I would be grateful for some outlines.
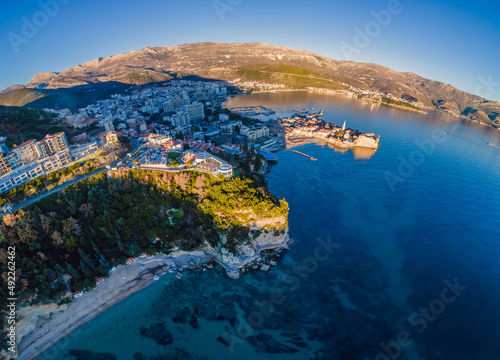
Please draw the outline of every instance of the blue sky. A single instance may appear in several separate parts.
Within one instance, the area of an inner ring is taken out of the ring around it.
[[[108,56],[152,46],[169,46],[202,41],[227,42],[265,42],[276,45],[284,45],[315,52],[335,59],[377,63],[401,71],[413,72],[422,76],[447,83],[469,92],[477,93],[490,99],[500,100],[500,46],[500,6],[494,1],[455,1],[401,0],[379,1],[358,0],[354,2],[327,0],[296,1],[268,0],[145,0],[141,1],[121,0],[96,1],[55,0],[4,2],[0,16],[0,89],[17,83],[26,84],[35,73],[50,71],[57,71],[103,56]],[[378,24],[373,14],[380,14]],[[25,22],[38,24],[32,27]],[[53,5],[47,8],[44,3]]]

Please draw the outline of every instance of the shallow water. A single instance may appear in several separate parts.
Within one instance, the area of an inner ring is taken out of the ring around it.
[[[356,129],[381,134],[381,147],[376,153],[343,151],[320,144],[301,145],[296,149],[317,158],[315,162],[288,150],[279,153],[279,160],[268,177],[271,191],[290,203],[290,233],[295,242],[270,272],[250,271],[238,280],[231,280],[219,269],[188,273],[180,280],[167,276],[149,288],[130,297],[67,336],[37,359],[378,359],[498,359],[500,331],[500,151],[485,143],[500,144],[500,131],[477,125],[467,127],[447,117],[414,113],[339,96],[294,92],[253,94],[230,99],[229,106],[263,105],[277,110],[277,117],[290,115],[291,110],[305,107],[325,110],[324,119]],[[227,339],[225,345],[218,338]]]

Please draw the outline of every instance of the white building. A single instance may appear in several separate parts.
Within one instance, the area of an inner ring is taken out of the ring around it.
[[[0,178],[0,193],[5,193],[11,190],[16,187],[20,186],[33,179],[39,176],[44,175],[44,170],[42,164],[34,162],[27,165],[23,166],[12,172],[7,175]]]
[[[246,136],[250,139],[255,141],[256,140],[262,137],[266,137],[269,136],[269,128],[264,126],[262,127],[258,127],[250,128],[245,126],[241,126],[240,134]]]
[[[104,122],[104,127],[106,132],[115,131],[115,129],[112,121],[110,120]]]
[[[168,136],[159,135],[155,134],[149,134],[148,138],[151,143],[158,146],[163,144],[172,140],[172,137]]]
[[[12,150],[12,153],[14,153],[16,158],[20,163],[20,165],[36,160],[39,156],[36,145],[38,141],[34,140],[30,140],[21,144],[17,147]]]
[[[223,130],[230,131],[228,130],[234,131],[236,127],[239,127],[241,130],[242,124],[242,122],[238,120],[239,121],[233,121],[228,123],[224,123],[219,125],[219,128]]]
[[[190,124],[190,118],[188,113],[186,112],[179,112],[173,115],[172,114],[171,121],[173,126],[185,126]]]
[[[72,160],[68,149],[65,151],[61,152],[45,158],[39,161],[39,163],[43,166],[44,170],[46,173],[54,171],[66,165],[70,164]]]
[[[163,103],[163,111],[166,112],[174,112],[175,107],[174,106],[174,102],[172,100],[168,100]]]
[[[219,114],[219,120],[224,122],[228,122],[229,120],[229,115],[227,114]]]
[[[140,108],[141,112],[146,113],[152,112],[155,108],[155,106],[151,105],[147,105]]]
[[[5,160],[6,160],[11,169],[15,169],[23,165],[22,164],[22,163],[18,153],[14,152],[10,152],[5,156]]]
[[[204,110],[204,105],[201,103],[195,103],[197,104],[183,105],[182,109],[189,114],[190,120],[194,121],[196,120],[200,120],[204,119],[205,115]]]
[[[70,150],[70,156],[75,159],[78,159],[93,153],[97,151],[98,147],[97,142],[96,143],[95,141],[91,143],[73,147]]]

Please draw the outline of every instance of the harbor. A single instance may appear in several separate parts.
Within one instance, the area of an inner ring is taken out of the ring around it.
[[[262,106],[242,106],[244,107],[240,107],[228,108],[233,112],[243,116],[270,116],[275,114],[276,112],[273,110],[269,108]]]
[[[324,115],[323,110],[320,110],[316,112],[314,112],[314,108],[313,107],[312,111],[308,109],[296,109],[294,110],[294,114],[293,116],[295,117],[311,119],[319,117]]]

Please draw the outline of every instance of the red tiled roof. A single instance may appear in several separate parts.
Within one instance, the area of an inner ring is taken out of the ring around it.
[[[36,142],[36,140],[32,139],[34,140],[29,140],[25,142],[24,142],[17,147],[17,149]]]

